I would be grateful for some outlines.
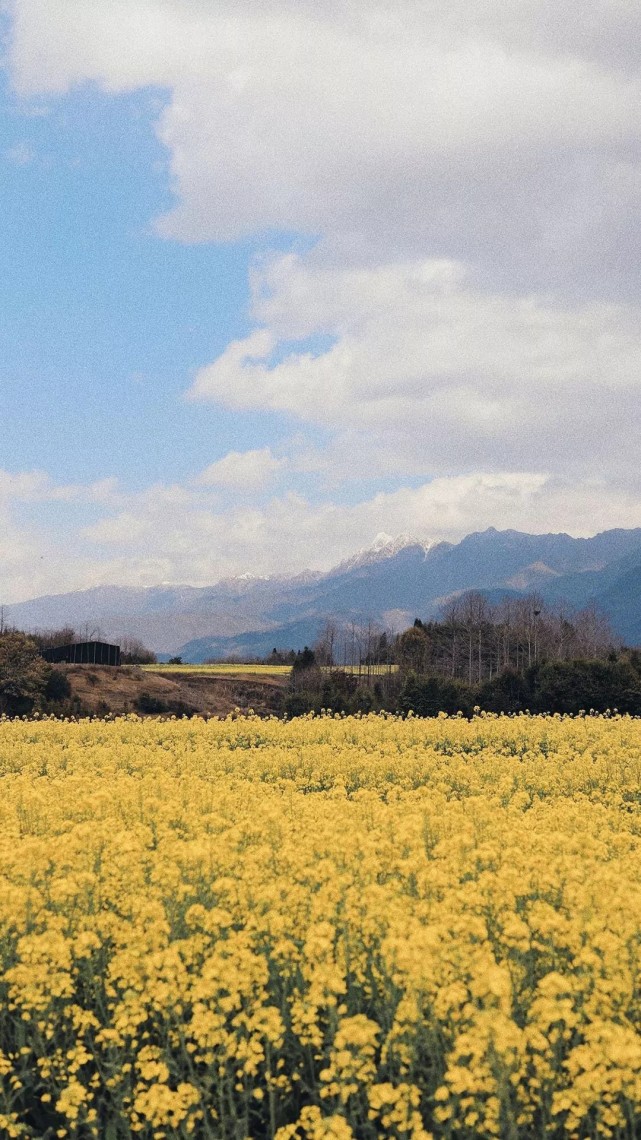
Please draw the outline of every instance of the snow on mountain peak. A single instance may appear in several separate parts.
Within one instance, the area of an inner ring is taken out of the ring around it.
[[[338,565],[332,573],[341,573],[382,560],[393,557],[406,547],[415,546],[422,547],[426,553],[434,544],[430,542],[425,542],[407,533],[403,533],[394,537],[384,532],[378,532],[371,545],[362,549]]]
[[[369,548],[372,552],[379,551],[394,542],[393,536],[383,531],[377,534],[373,542]]]

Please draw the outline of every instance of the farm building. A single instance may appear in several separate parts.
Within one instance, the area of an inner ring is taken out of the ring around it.
[[[87,664],[98,665],[120,666],[121,661],[120,646],[98,641],[90,641],[42,649],[42,656],[50,663]]]

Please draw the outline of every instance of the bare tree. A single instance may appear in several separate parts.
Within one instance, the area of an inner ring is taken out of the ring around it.
[[[607,619],[596,606],[592,605],[583,609],[577,613],[575,619],[577,634],[577,641],[580,647],[582,655],[594,658],[602,655],[613,647],[614,642]]]
[[[462,612],[462,599],[458,597],[450,600],[443,608],[443,623],[450,635],[449,671],[454,678],[458,672],[458,654],[460,650],[460,634],[463,625]]]
[[[335,654],[339,636],[339,629],[337,623],[332,619],[327,619],[313,648],[317,662],[321,665],[332,666],[335,664]]]
[[[461,622],[467,636],[468,662],[468,680],[471,685],[474,679],[474,671],[477,675],[476,679],[480,682],[482,675],[483,645],[483,631],[489,620],[489,607],[486,597],[479,592],[473,591],[463,596],[461,607]]]
[[[123,664],[154,664],[157,660],[156,654],[150,650],[137,638],[127,637],[121,640],[121,660]]]

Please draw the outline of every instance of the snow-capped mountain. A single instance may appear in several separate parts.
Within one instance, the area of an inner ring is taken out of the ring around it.
[[[427,553],[436,543],[424,541],[414,536],[404,533],[395,537],[383,532],[379,532],[370,546],[363,548],[342,562],[328,573],[338,575],[394,556],[407,547],[420,547]]]
[[[630,644],[641,644],[641,530],[610,530],[586,540],[562,534],[533,535],[492,529],[469,535],[458,543],[429,543],[410,535],[377,535],[373,543],[328,572],[309,571],[293,577],[261,578],[243,575],[203,588],[167,585],[141,589],[106,587],[47,597],[3,607],[5,623],[29,630],[73,626],[78,632],[99,630],[106,639],[138,638],[158,653],[181,653],[186,660],[198,661],[210,656],[263,655],[273,649],[299,648],[314,641],[327,618],[340,623],[372,621],[397,630],[415,619],[436,616],[445,600],[473,589],[516,596],[536,589],[544,599],[578,607],[594,600],[610,616],[616,633]]]

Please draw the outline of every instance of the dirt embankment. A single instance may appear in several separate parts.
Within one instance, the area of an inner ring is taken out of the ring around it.
[[[144,671],[134,666],[113,667],[86,665],[61,665],[54,667],[67,677],[71,690],[71,701],[79,713],[101,715],[131,713],[142,715],[186,715],[224,716],[238,708],[245,710],[250,708],[262,715],[282,713],[287,677],[240,675],[229,677],[185,673],[168,676]]]

